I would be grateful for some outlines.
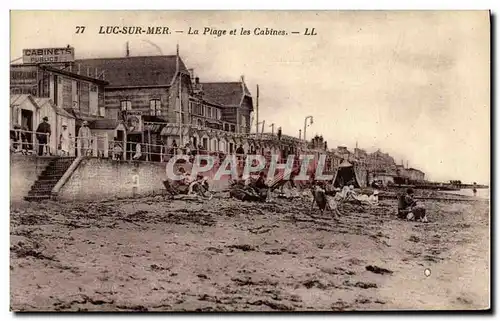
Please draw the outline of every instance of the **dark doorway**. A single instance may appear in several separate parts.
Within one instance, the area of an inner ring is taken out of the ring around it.
[[[21,109],[21,124],[22,130],[31,131],[33,131],[33,112],[29,110]],[[33,148],[33,136],[35,136],[31,133],[23,133],[25,134],[21,137],[27,141],[23,143],[23,149],[28,149],[32,150]]]

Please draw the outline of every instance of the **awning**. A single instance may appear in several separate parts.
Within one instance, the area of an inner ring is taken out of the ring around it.
[[[160,133],[160,136],[180,136],[180,131],[178,126],[168,126],[168,125],[164,127],[163,128]],[[185,127],[183,127],[182,130],[182,135],[187,136],[189,135],[189,128]]]
[[[165,125],[163,124],[153,123],[149,123],[145,122],[143,127],[144,131],[149,131],[153,133],[156,133],[161,132],[161,131]]]

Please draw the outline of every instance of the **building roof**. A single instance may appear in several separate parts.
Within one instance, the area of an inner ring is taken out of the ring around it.
[[[108,81],[110,87],[135,87],[156,85],[169,86],[176,75],[177,55],[162,56],[140,56],[112,58],[80,59],[75,60],[75,66],[80,65],[80,70],[87,70],[88,67],[92,72],[97,68],[98,73],[104,72],[104,80]],[[181,71],[189,72],[183,62],[179,57],[179,66]]]
[[[242,82],[209,82],[207,83],[202,83],[203,93],[205,99],[211,102],[224,106],[240,106],[242,100],[245,95],[251,96],[246,85],[242,86]]]
[[[10,105],[20,105],[27,99],[29,99],[33,105],[37,108],[41,107],[36,103],[36,102],[33,96],[29,94],[11,94],[10,97]]]
[[[71,118],[75,118],[74,116],[65,110],[56,106],[52,101],[50,98],[48,98],[34,97],[34,100],[39,107],[40,108],[47,104],[51,104],[49,105],[57,112],[55,113],[64,117]]]
[[[55,73],[78,79],[80,79],[99,84],[104,85],[106,85],[110,83],[104,80],[86,76],[66,70],[52,67],[46,65],[42,65],[41,64],[40,69]]]
[[[14,94],[10,96],[10,105],[19,105],[23,103],[27,99],[37,108],[41,108],[47,104],[56,111],[56,114],[69,118],[75,118],[74,116],[63,109],[58,107],[54,104],[50,98],[33,97],[32,95],[28,94]]]

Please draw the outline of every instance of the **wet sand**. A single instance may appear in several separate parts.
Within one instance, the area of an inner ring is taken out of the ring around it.
[[[311,210],[309,199],[285,200],[276,198],[272,204],[245,203],[220,196],[206,203],[179,200],[171,201],[156,197],[95,203],[63,204],[51,202],[39,204],[22,204],[11,208],[11,310],[16,311],[316,311],[418,309],[489,309],[489,209],[486,201],[467,202],[423,201],[429,212],[429,223],[406,222],[395,218],[396,200],[383,200],[378,207],[344,206],[339,221]],[[430,277],[423,274],[426,268],[431,269]]]

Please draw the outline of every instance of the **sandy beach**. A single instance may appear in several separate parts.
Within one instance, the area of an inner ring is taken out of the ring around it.
[[[377,208],[346,204],[338,221],[312,210],[307,199],[274,199],[272,203],[244,203],[220,194],[209,202],[166,200],[159,196],[106,202],[65,204],[56,202],[21,204],[11,207],[11,259],[10,263],[11,309],[15,311],[313,311],[431,309],[489,309],[489,203],[483,200],[464,202],[442,201],[423,201],[428,210],[429,224],[396,220],[396,200],[382,200]],[[425,269],[430,269],[430,277],[424,274]]]

